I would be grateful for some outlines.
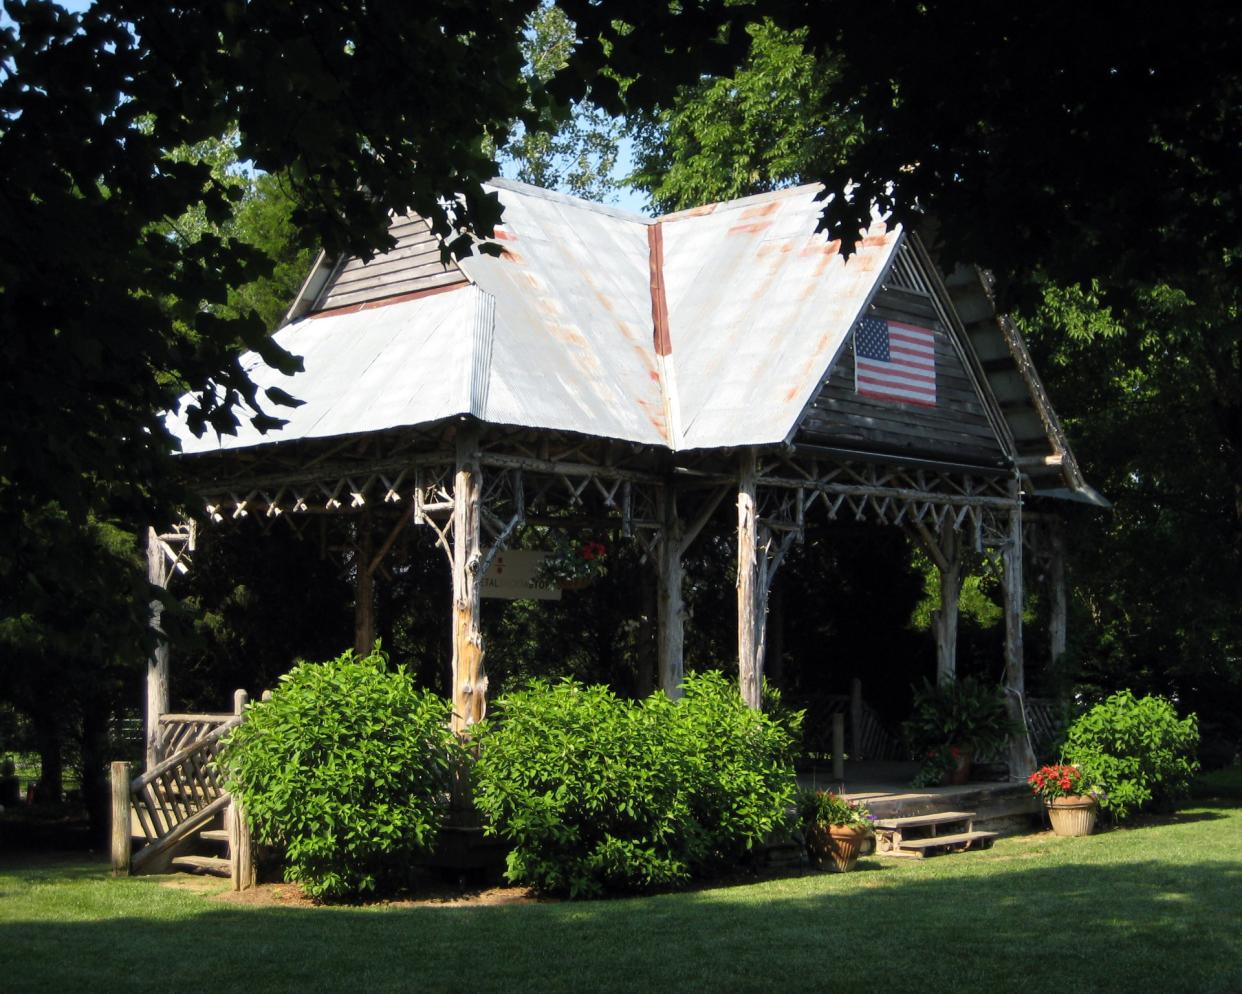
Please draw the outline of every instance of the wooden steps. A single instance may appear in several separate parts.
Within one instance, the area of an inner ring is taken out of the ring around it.
[[[217,876],[227,878],[231,875],[230,860],[226,857],[198,855],[181,855],[173,858],[170,865],[172,869],[196,874]]]
[[[930,814],[878,819],[874,824],[876,835],[876,851],[878,855],[909,858],[923,858],[930,855],[953,853],[980,848],[989,848],[999,833],[988,831],[976,831],[973,827],[975,811],[949,811]]]

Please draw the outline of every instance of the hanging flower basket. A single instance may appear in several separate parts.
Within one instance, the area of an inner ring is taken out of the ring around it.
[[[589,539],[574,541],[563,539],[556,543],[536,570],[535,579],[541,586],[558,587],[563,590],[575,590],[584,588],[607,572],[607,549],[603,543]]]

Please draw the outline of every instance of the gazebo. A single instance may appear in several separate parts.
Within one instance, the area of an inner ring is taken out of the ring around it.
[[[245,424],[235,436],[195,438],[178,412],[167,420],[182,446],[181,467],[202,502],[191,520],[149,534],[150,579],[161,585],[188,566],[198,529],[250,516],[284,519],[297,529],[325,516],[349,526],[357,587],[355,644],[366,648],[375,637],[372,584],[403,528],[428,527],[447,556],[452,578],[453,726],[462,733],[486,714],[488,689],[480,611],[481,583],[520,527],[564,518],[619,527],[645,550],[658,592],[658,685],[675,696],[683,677],[683,555],[726,497],[737,504],[737,649],[740,692],[752,707],[761,705],[768,591],[782,560],[810,522],[844,516],[902,526],[917,536],[940,571],[942,606],[936,621],[938,679],[953,680],[963,550],[970,548],[1003,560],[1006,637],[1004,684],[1014,718],[1023,717],[1022,568],[1024,543],[1048,561],[1052,579],[1052,652],[1065,650],[1065,609],[1056,508],[1059,501],[1105,502],[1084,481],[1017,328],[996,310],[985,271],[964,266],[943,279],[916,234],[876,220],[849,257],[818,231],[820,186],[801,186],[652,219],[509,181],[491,183],[505,211],[491,253],[446,262],[426,221],[413,214],[393,219],[394,248],[369,260],[321,255],[274,337],[304,363],[304,372],[286,378],[250,355],[244,361],[258,387],[284,391],[301,401],[281,427],[264,432]],[[149,662],[146,718],[149,767],[187,740],[167,720],[169,659],[166,645]],[[1013,778],[1034,768],[1028,736],[1017,735],[1007,757]]]

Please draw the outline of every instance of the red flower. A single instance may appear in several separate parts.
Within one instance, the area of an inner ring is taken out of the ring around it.
[[[1071,787],[1071,781],[1068,777],[1064,777],[1058,782],[1063,790],[1069,790]]]

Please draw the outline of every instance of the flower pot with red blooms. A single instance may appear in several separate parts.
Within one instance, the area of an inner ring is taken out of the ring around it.
[[[1059,836],[1084,836],[1092,833],[1098,814],[1098,802],[1101,792],[1090,785],[1078,767],[1068,764],[1055,764],[1042,767],[1027,779],[1033,791],[1045,804],[1053,830]]]
[[[554,542],[552,548],[536,570],[536,580],[541,586],[558,587],[563,590],[576,590],[585,588],[607,572],[607,549],[603,543],[589,539],[581,540],[571,540],[564,538]]]
[[[808,855],[813,864],[837,872],[847,872],[854,869],[864,844],[873,834],[871,823],[874,819],[862,803],[847,799],[832,791],[802,791],[799,808]]]

